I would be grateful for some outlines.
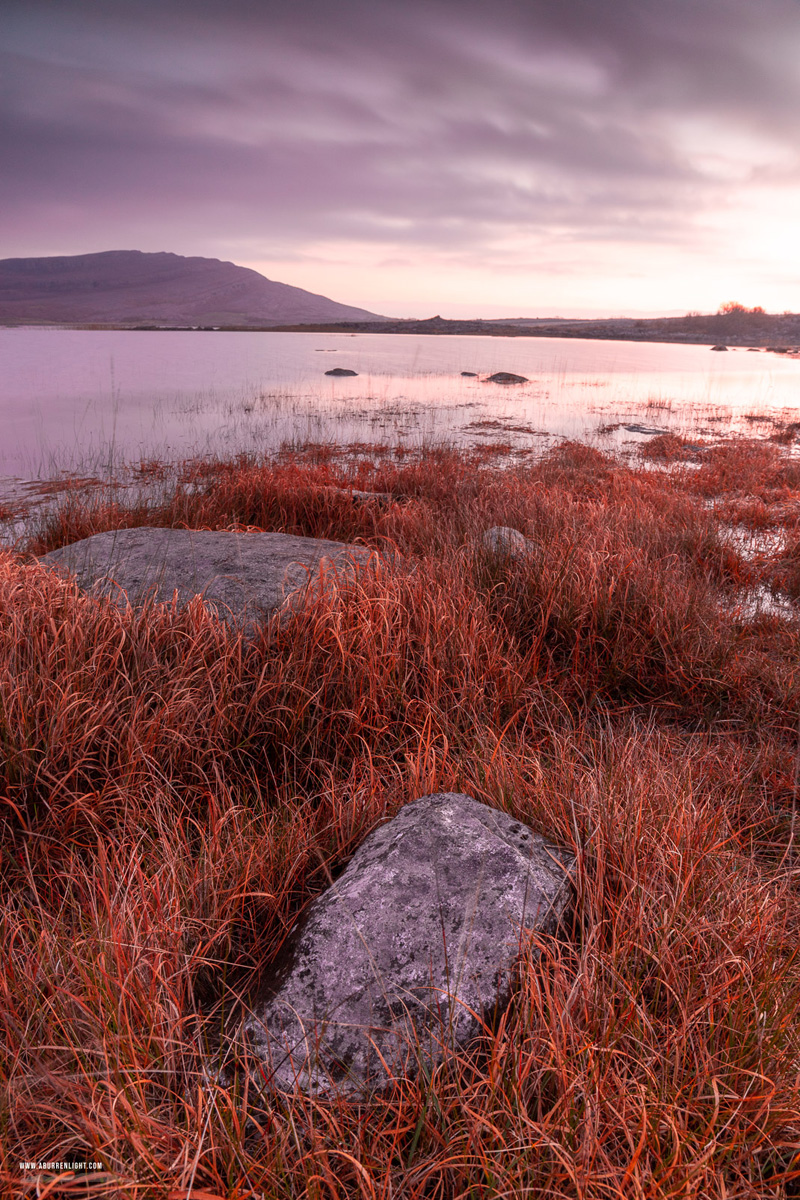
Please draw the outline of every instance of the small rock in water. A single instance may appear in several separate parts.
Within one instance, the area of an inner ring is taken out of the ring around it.
[[[419,1056],[428,1065],[441,1059],[445,1046],[461,1047],[481,1032],[481,1022],[507,1005],[526,929],[553,932],[566,909],[575,859],[508,815],[462,794],[442,793],[421,797],[366,837],[343,873],[310,905],[265,979],[261,997],[242,1028],[256,1087],[269,1091],[291,1091],[296,1084],[310,1094],[342,1093],[360,1099],[385,1088],[394,1078],[414,1076]]]
[[[346,376],[352,377],[357,376],[358,373],[353,370],[338,367],[324,372],[328,376],[335,376],[339,377]]]
[[[661,427],[650,427],[638,424],[627,424],[622,427],[627,431],[649,436],[661,435],[670,432],[666,429]]]
[[[727,345],[720,344],[718,345],[713,345],[711,348],[712,351],[725,352],[729,351]]]
[[[491,382],[509,384],[524,383],[529,381],[526,377],[507,372],[497,372],[488,377],[487,381]]]
[[[464,377],[477,377],[477,373],[469,371],[463,371],[459,374]]]

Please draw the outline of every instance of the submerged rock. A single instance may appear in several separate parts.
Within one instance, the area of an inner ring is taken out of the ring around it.
[[[264,982],[261,998],[242,1027],[253,1079],[261,1091],[291,1091],[296,1084],[311,1094],[342,1093],[361,1098],[384,1088],[395,1077],[415,1074],[419,1056],[430,1065],[441,1058],[444,1046],[461,1047],[481,1032],[481,1022],[507,1005],[525,930],[553,931],[567,906],[574,859],[507,814],[462,794],[440,793],[418,799],[366,838],[342,874],[309,907]]]
[[[477,377],[477,373],[469,371],[463,371],[460,373],[462,377]]]
[[[487,381],[496,383],[513,384],[529,382],[526,377],[507,372],[497,372],[488,377]]]
[[[712,351],[725,352],[729,351],[727,345],[719,344],[718,345],[714,345],[710,348]]]
[[[324,372],[328,376],[334,376],[341,377],[346,376],[351,377],[355,377],[358,373],[353,370],[341,368],[338,367]]]
[[[76,576],[81,588],[111,599],[121,606],[140,603],[149,597],[157,601],[170,601],[175,591],[181,604],[198,595],[218,606],[219,615],[232,622],[245,617],[257,621],[300,594],[316,571],[326,563],[349,573],[369,560],[371,552],[364,546],[274,532],[214,531],[143,527],[99,533],[40,557],[42,564]]]

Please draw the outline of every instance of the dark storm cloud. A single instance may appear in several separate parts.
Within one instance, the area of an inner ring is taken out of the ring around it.
[[[499,245],[521,231],[551,230],[563,239],[688,241],[693,214],[725,202],[732,189],[755,179],[783,182],[797,177],[800,7],[785,0],[614,0],[492,0],[358,3],[353,0],[213,3],[7,0],[2,10],[3,254],[75,252],[114,245],[226,254],[226,243],[249,247],[250,255],[288,256],[315,242],[362,240],[514,261]]]

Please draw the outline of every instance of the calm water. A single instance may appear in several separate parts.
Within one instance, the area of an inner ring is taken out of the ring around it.
[[[201,454],[272,448],[284,441],[392,441],[409,445],[445,439],[469,445],[500,439],[519,447],[546,445],[559,436],[596,440],[600,446],[640,442],[643,435],[608,425],[638,423],[701,435],[745,427],[745,413],[784,414],[800,408],[800,360],[742,350],[714,354],[708,347],[580,340],[475,337],[0,329],[0,476],[48,478],[63,470],[103,471],[112,465],[155,457],[176,460]],[[484,377],[501,369],[529,377],[525,385],[507,386],[485,382]],[[334,365],[358,371],[358,378],[325,377]],[[462,377],[461,371],[477,371],[479,379]]]

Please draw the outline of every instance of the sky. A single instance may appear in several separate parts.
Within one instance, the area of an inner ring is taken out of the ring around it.
[[[132,249],[219,258],[254,268],[269,277],[389,316],[470,317],[648,315],[713,311],[729,300],[778,312],[800,310],[800,0],[50,0],[0,0],[0,259]]]

